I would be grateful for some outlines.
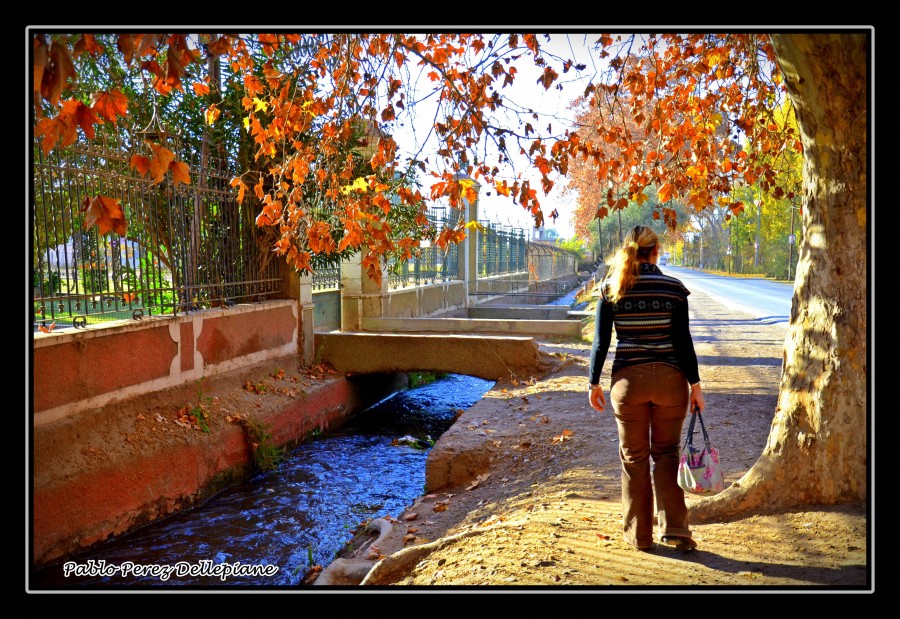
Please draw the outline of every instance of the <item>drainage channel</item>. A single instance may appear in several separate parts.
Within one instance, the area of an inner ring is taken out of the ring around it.
[[[270,587],[298,587],[313,565],[327,566],[361,523],[385,515],[397,515],[423,493],[426,458],[431,445],[455,420],[459,412],[474,404],[495,384],[491,381],[460,375],[449,375],[423,386],[398,392],[357,415],[339,430],[303,443],[289,453],[276,470],[258,474],[244,483],[226,490],[194,509],[168,518],[38,572],[32,582],[35,589],[66,589]]]

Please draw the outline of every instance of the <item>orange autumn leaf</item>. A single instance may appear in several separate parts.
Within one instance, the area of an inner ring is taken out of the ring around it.
[[[190,184],[190,174],[188,165],[183,162],[172,161],[169,165],[169,168],[172,173],[172,178],[175,183],[179,183]]]
[[[98,92],[93,95],[93,102],[92,109],[103,118],[115,124],[118,115],[124,117],[127,115],[128,103],[127,97],[121,92],[116,90],[105,92]]]
[[[130,167],[136,170],[140,175],[140,176],[144,176],[149,171],[150,165],[150,161],[147,157],[137,154],[132,156],[130,163]]]
[[[264,53],[271,56],[274,50],[278,48],[278,39],[277,35],[269,33],[261,33],[258,38],[259,43],[262,44]]]
[[[661,202],[666,202],[670,200],[672,196],[673,190],[673,186],[669,183],[663,183],[658,190],[658,200]]]
[[[43,75],[47,62],[48,48],[42,37],[33,37],[33,88],[36,95],[40,93]]]
[[[134,300],[135,300],[137,295],[134,293],[123,293],[122,298],[123,298],[123,302],[128,303],[129,303]]]
[[[75,77],[76,73],[69,50],[63,45],[55,41],[51,45],[48,56],[48,63],[42,72],[41,95],[53,106],[57,105],[61,93],[70,79]]]
[[[243,203],[244,197],[247,187],[245,183],[239,178],[235,176],[230,183],[230,187],[239,187],[239,191],[237,199],[238,203]]]
[[[225,54],[229,51],[231,44],[230,36],[222,35],[209,43],[207,47],[208,53],[212,56],[216,56]]]
[[[93,34],[83,34],[74,47],[74,52],[76,56],[78,56],[86,52],[95,55],[102,52],[103,48],[97,43]]]
[[[97,224],[99,234],[104,235],[111,231],[115,231],[120,236],[126,236],[127,226],[121,206],[117,200],[107,196],[99,196],[95,198],[88,196],[83,200],[80,211],[84,213],[83,229],[87,230]]]
[[[209,94],[210,90],[209,86],[207,84],[200,82],[194,82],[192,86],[194,93],[198,96],[204,96]]]
[[[552,443],[561,443],[565,441],[570,440],[574,434],[572,430],[564,429],[561,434],[552,438]]]
[[[77,125],[81,127],[86,137],[93,139],[95,134],[94,133],[93,125],[101,122],[89,107],[79,100],[72,99],[64,102],[58,117],[60,121],[65,122],[71,129],[67,134],[61,146],[66,146],[74,142],[76,137],[74,129]]]
[[[62,141],[62,145],[65,146],[74,142],[77,136],[77,125],[58,118],[42,118],[35,127],[35,136],[43,136],[42,145],[42,150],[46,156],[53,149],[57,142]]]
[[[49,327],[42,325],[39,326],[39,330],[42,332],[46,333],[50,333],[55,327],[55,321],[49,325]]]
[[[135,37],[138,35],[128,34],[120,34],[117,39],[116,45],[118,50],[122,53],[124,62],[129,65],[131,64],[135,51]]]
[[[541,77],[537,79],[537,83],[542,85],[546,90],[550,88],[555,80],[558,78],[558,73],[551,68],[552,67],[546,66]]]
[[[149,144],[152,154],[149,167],[149,172],[155,183],[159,183],[163,180],[171,162],[174,158],[174,153],[168,149],[158,144]]]

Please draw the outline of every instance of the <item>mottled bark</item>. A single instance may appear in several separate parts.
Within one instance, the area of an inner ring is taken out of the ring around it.
[[[796,110],[804,149],[802,224],[804,231],[797,269],[790,324],[787,331],[779,399],[769,439],[760,459],[743,478],[719,495],[698,503],[691,516],[694,521],[733,517],[762,506],[775,508],[812,504],[828,504],[864,500],[868,490],[867,446],[868,376],[867,326],[868,322],[867,219],[868,212],[867,153],[870,39],[864,34],[787,34],[773,36],[774,47]]]

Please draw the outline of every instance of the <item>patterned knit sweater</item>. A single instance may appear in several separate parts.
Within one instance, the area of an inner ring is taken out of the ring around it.
[[[639,273],[633,286],[616,304],[608,300],[609,282],[604,280],[600,285],[601,296],[597,304],[594,339],[591,353],[590,384],[598,384],[600,376],[612,338],[612,328],[615,324],[617,343],[611,375],[626,367],[655,362],[665,363],[680,369],[691,384],[699,381],[698,364],[689,328],[687,296],[691,293],[680,280],[663,274],[654,263],[641,263]]]

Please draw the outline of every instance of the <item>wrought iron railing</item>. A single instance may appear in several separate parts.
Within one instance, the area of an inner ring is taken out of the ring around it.
[[[527,249],[526,231],[522,229],[493,223],[489,221],[481,221],[477,238],[477,252],[476,263],[477,274],[479,278],[523,272],[527,270]]]
[[[390,289],[396,289],[414,286],[418,286],[459,279],[458,264],[458,246],[452,242],[444,249],[439,248],[433,243],[425,242],[418,249],[417,253],[408,260],[393,260],[388,263],[388,280]],[[428,213],[429,224],[439,231],[445,226],[453,226],[456,222],[452,220],[452,216],[446,214],[446,209],[438,207]]]
[[[45,156],[37,139],[33,147],[33,187],[31,201],[34,325],[80,326],[103,321],[182,312],[263,299],[280,293],[282,284],[272,252],[262,245],[252,212],[238,203],[229,185],[234,171],[213,156],[215,149],[205,147],[199,152],[169,144],[178,160],[189,164],[190,183],[175,183],[170,177],[158,184],[137,174],[130,164],[132,156],[142,151],[141,137],[119,129],[98,129],[96,138],[90,142],[80,140],[66,148],[57,147]],[[97,226],[84,227],[83,201],[105,195],[120,203],[128,228],[124,236],[113,231],[100,235]]]
[[[315,291],[336,290],[340,289],[341,283],[341,268],[339,263],[335,265],[316,267],[312,275],[312,289]]]

